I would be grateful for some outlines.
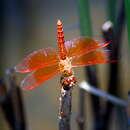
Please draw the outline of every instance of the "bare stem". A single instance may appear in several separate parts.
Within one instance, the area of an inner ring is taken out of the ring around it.
[[[62,89],[64,88],[62,85],[61,89],[60,98],[59,99],[60,103],[59,110],[59,130],[71,130],[70,122],[71,118],[71,109],[72,95],[72,88],[68,89],[70,90],[66,90]]]

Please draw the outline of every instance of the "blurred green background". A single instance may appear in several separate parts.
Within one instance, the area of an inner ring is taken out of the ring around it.
[[[4,0],[0,2],[3,10],[3,14],[1,11],[1,17],[4,21],[1,21],[1,37],[0,50],[1,54],[0,57],[1,61],[0,66],[1,66],[0,73],[2,77],[4,74],[4,70],[8,68],[12,67],[19,63],[24,57],[34,50],[47,47],[57,47],[56,38],[56,23],[57,19],[61,19],[65,32],[65,40],[69,40],[80,36],[78,11],[77,4],[77,0],[54,0],[56,1],[50,0]],[[59,99],[60,89],[59,82],[60,76],[55,76],[55,77],[47,81],[34,90],[23,93],[26,115],[27,120],[28,130],[54,130],[58,129],[58,115]],[[120,63],[120,73],[121,73],[119,81],[120,84],[119,89],[119,96],[126,100],[129,88],[130,75],[129,77],[130,72],[129,65],[130,67],[129,49],[128,45],[126,29],[123,33],[123,38],[121,56]],[[102,39],[101,28],[102,24],[107,20],[107,13],[106,15],[107,6],[106,8],[107,0],[90,0],[90,9],[92,22],[93,34],[94,38],[98,39]],[[100,84],[100,88],[105,91],[107,91],[106,87],[108,76],[108,65],[97,65],[98,73],[98,77]],[[73,91],[72,117],[72,129],[75,130],[77,129],[77,125],[75,119],[77,115],[78,111],[78,94],[79,88],[75,87]],[[93,126],[92,123],[93,115],[91,112],[91,103],[89,99],[89,94],[86,94],[87,118],[87,129],[91,130]],[[76,68],[75,71],[78,82],[85,80],[84,68]],[[2,113],[0,113],[0,130],[8,130],[8,125],[4,119]],[[111,130],[115,130],[119,128],[116,118],[112,118],[114,119],[110,122]],[[18,82],[20,82],[25,77],[21,74],[17,74]]]

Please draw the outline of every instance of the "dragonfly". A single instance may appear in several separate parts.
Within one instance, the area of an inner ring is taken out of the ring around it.
[[[19,64],[14,67],[15,71],[21,73],[26,73],[31,72],[24,79],[21,83],[21,88],[25,90],[31,90],[35,88],[47,80],[59,73],[61,74],[63,78],[62,82],[63,86],[67,86],[71,87],[72,86],[76,83],[76,79],[74,75],[74,70],[72,70],[76,67],[87,66],[97,64],[101,64],[110,63],[109,58],[108,59],[109,52],[104,49],[109,43],[107,42],[100,42],[88,37],[80,37],[72,40],[66,41],[64,39],[64,34],[62,22],[59,20],[57,20],[57,36],[58,50],[52,47],[40,49],[31,53]]]

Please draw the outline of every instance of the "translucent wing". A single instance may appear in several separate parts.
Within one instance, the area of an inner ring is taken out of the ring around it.
[[[75,67],[82,66],[86,66],[96,64],[101,64],[108,63],[112,62],[108,59],[109,53],[109,52],[101,50],[98,50],[94,51],[90,52],[90,53],[75,57],[72,59],[72,66]]]
[[[87,37],[83,37],[81,38],[75,39],[70,41],[66,41],[65,44],[65,46],[67,50],[67,55],[71,57],[72,56],[77,56],[83,54],[88,53],[97,49],[97,48],[101,48],[106,46],[110,43],[101,43],[97,41]]]
[[[49,79],[58,73],[58,65],[53,65],[53,66],[42,68],[35,71],[31,73],[26,77],[25,78],[21,83],[21,88],[25,90],[30,90],[36,87],[42,83],[43,82]]]
[[[15,70],[18,72],[23,73],[30,72],[34,70],[36,70],[40,68],[50,66],[55,64],[58,63],[58,56],[56,50],[53,48],[44,48],[46,49],[41,49],[33,52],[26,57],[19,65],[15,66]]]

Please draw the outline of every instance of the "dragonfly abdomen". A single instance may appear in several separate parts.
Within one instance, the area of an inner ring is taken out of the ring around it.
[[[65,42],[64,39],[64,34],[62,24],[60,20],[58,20],[57,23],[57,39],[58,45],[60,56],[60,57],[62,60],[66,59],[66,53],[67,53],[64,43]]]

